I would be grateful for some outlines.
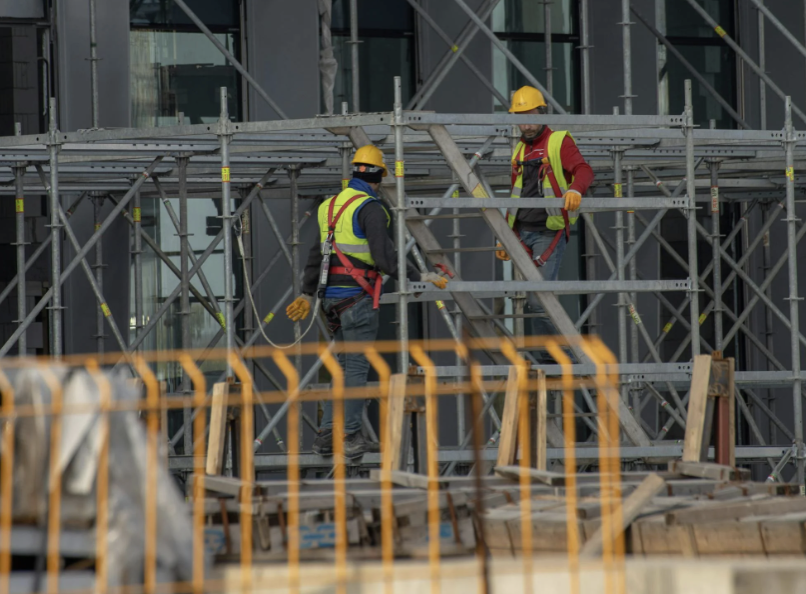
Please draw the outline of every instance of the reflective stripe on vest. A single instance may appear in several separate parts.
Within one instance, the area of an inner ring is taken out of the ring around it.
[[[352,197],[364,195],[363,199],[359,198],[352,202],[345,210],[337,222],[334,234],[334,242],[345,255],[350,256],[372,267],[375,263],[371,255],[368,240],[357,236],[354,227],[354,222],[356,211],[367,202],[375,199],[365,193],[351,188],[347,188],[339,194],[323,202],[318,209],[318,219],[320,234],[320,243],[324,243],[328,234],[328,212],[331,201],[335,201],[334,213],[338,212]],[[390,224],[391,217],[384,207],[387,217],[387,228]]]
[[[550,134],[547,148],[548,162],[550,168],[555,174],[556,182],[563,195],[569,187],[562,164],[561,153],[562,144],[566,136],[574,140],[567,131],[555,131]],[[511,194],[511,198],[521,198],[523,186],[523,166],[519,164],[525,155],[526,145],[521,141],[516,147],[512,159],[512,165],[518,172]],[[560,230],[565,228],[565,222],[560,208],[546,208],[548,219],[546,225],[549,230]],[[548,175],[545,175],[543,182],[543,198],[563,197],[556,196]],[[507,220],[510,228],[514,228],[517,217],[518,207],[510,207],[507,212]],[[576,224],[578,212],[568,212],[570,225]]]

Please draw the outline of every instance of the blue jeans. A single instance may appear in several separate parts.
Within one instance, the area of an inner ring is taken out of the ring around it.
[[[533,314],[537,313],[538,317],[531,318],[531,336],[537,336],[558,335],[557,329],[547,315],[539,301],[533,293],[528,293],[527,304],[524,311]],[[534,260],[543,254],[553,241],[557,231],[546,230],[541,232],[527,231],[520,231],[521,240],[532,250]],[[563,256],[567,244],[567,240],[564,233],[545,265],[538,268],[545,281],[558,281]],[[554,362],[541,351],[534,354],[539,362]]]
[[[373,310],[373,299],[368,295],[340,314],[341,326],[334,335],[337,342],[375,342],[379,325],[379,310]],[[337,358],[344,372],[345,388],[361,387],[366,386],[370,365],[365,356],[357,353],[340,353]],[[361,430],[363,419],[363,412],[367,401],[362,399],[344,399],[345,421],[345,434],[352,434]],[[320,429],[333,429],[332,401],[326,399]],[[323,305],[326,312],[342,301],[342,299],[325,299]]]

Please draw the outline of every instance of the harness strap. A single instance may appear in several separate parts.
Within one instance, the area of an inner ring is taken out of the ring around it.
[[[561,198],[563,195],[552,168],[549,166],[546,171],[550,183],[557,198]],[[565,228],[566,239],[570,241],[570,223],[567,210],[563,207],[562,212]]]
[[[343,253],[334,241],[333,248],[343,267],[330,268],[330,273],[335,274],[343,274],[351,276],[356,283],[367,293],[373,297],[373,309],[379,309],[379,303],[381,283],[377,271],[355,268]],[[328,210],[328,224],[329,236],[335,232],[335,228],[344,211],[357,199],[367,197],[367,194],[357,194],[349,199],[340,209],[334,218],[333,214],[335,203],[335,199],[331,201]],[[375,279],[374,288],[365,278]],[[374,276],[369,275],[374,272]]]

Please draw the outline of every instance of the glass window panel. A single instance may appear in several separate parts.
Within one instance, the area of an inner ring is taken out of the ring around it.
[[[229,89],[229,112],[236,121],[240,119],[240,92],[237,72],[203,33],[133,29],[130,33],[132,111],[132,126],[137,127],[150,127],[176,124],[179,112],[183,112],[187,123],[198,124],[217,120],[220,112],[220,87],[224,86]],[[228,33],[215,35],[237,58],[238,52],[237,35]]]
[[[577,112],[577,78],[575,74],[574,43],[553,43],[553,96],[570,113]],[[528,41],[505,41],[507,47],[540,82],[545,84],[545,76],[546,60],[544,43]],[[508,97],[510,92],[530,83],[518,69],[496,48],[493,55],[495,85],[501,93]],[[496,110],[507,110],[496,102]]]
[[[363,37],[359,55],[359,65],[361,78],[360,93],[360,109],[365,112],[389,111],[393,110],[394,98],[393,77],[401,76],[402,97],[404,105],[412,95],[414,86],[414,48],[413,39],[409,37]],[[334,52],[338,67],[334,90],[334,100],[337,113],[341,110],[341,103],[347,101],[352,110],[352,71],[349,38],[344,36],[333,36]]]
[[[501,33],[544,33],[544,3],[534,0],[504,0],[493,10],[493,31]],[[552,34],[573,34],[576,23],[575,12],[576,3],[571,0],[554,0],[551,7],[551,14]]]
[[[414,10],[406,0],[383,0],[381,9],[378,0],[357,0],[359,33],[369,30],[404,31],[412,32],[414,28]],[[350,17],[349,0],[333,0],[332,30],[350,30]]]
[[[693,37],[718,39],[714,30],[688,3],[683,0],[674,1],[667,0],[667,37]],[[733,35],[733,21],[732,0],[697,0],[704,9],[728,34]]]
[[[167,26],[180,25],[195,26],[183,10],[174,4],[173,0],[130,0],[130,18],[132,26],[137,27]],[[199,18],[207,27],[240,27],[238,0],[186,0],[186,4]]]
[[[734,94],[735,90],[735,76],[734,57],[731,49],[726,46],[693,46],[679,45],[678,49],[683,55],[706,79],[729,104],[735,104]],[[715,119],[718,128],[735,128],[735,123],[708,91],[701,87],[697,80],[692,79],[693,103],[695,124],[707,128],[711,119]],[[685,80],[693,77],[675,57],[669,55],[668,68],[670,88],[682,89]],[[684,96],[682,92],[670,94],[670,113],[679,115],[684,109]]]

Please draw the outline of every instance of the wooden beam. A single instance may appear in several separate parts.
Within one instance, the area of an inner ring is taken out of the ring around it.
[[[206,464],[206,473],[210,475],[218,475],[222,474],[224,458],[224,450],[227,420],[227,401],[229,384],[224,382],[214,384],[212,396],[209,437]]]
[[[638,516],[643,508],[652,501],[652,499],[662,491],[665,485],[665,480],[655,473],[648,475],[634,492],[627,497],[622,508],[622,522],[620,526],[616,526],[613,538],[617,537],[629,527]],[[588,540],[580,551],[580,556],[596,556],[601,554],[605,535],[601,526]]]
[[[535,469],[544,471],[547,471],[547,393],[545,372],[542,370],[538,370],[537,381],[536,418],[536,438]]]
[[[519,481],[522,474],[525,472],[532,482],[537,482],[552,486],[565,486],[565,474],[533,469],[534,468],[525,469],[519,466],[502,466],[495,468],[495,473],[499,476],[513,480]]]
[[[518,369],[514,366],[510,367],[505,393],[504,407],[501,419],[501,427],[496,466],[510,466],[515,463],[517,450],[519,385],[518,384]]]
[[[708,389],[711,370],[712,357],[708,355],[697,355],[694,359],[689,400],[687,411],[686,427],[682,460],[689,462],[703,462],[702,456],[704,436],[706,432]],[[705,444],[707,453],[707,444]]]
[[[389,398],[387,409],[387,423],[386,430],[389,437],[389,452],[382,452],[382,468],[394,471],[400,470],[408,452],[403,452],[403,436],[405,416],[406,374],[393,374],[390,378],[390,383],[388,392]]]
[[[691,477],[711,479],[719,481],[741,481],[750,480],[750,471],[747,469],[742,469],[714,463],[706,462],[691,462],[671,460],[668,465],[668,471]]]

